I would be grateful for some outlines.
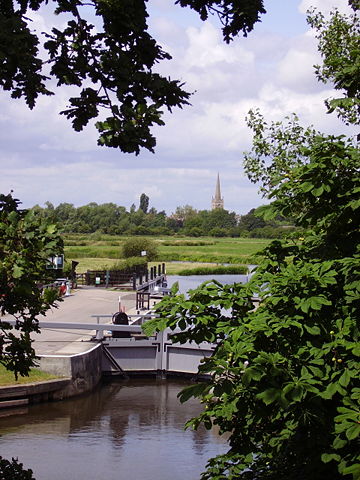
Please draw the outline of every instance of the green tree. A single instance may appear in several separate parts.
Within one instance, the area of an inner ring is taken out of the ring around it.
[[[149,197],[144,193],[142,193],[140,197],[139,209],[143,211],[146,214],[148,212],[149,202]]]
[[[360,123],[360,62],[359,58],[360,40],[360,26],[358,12],[360,3],[356,0],[351,2],[354,14],[350,16],[342,15],[336,10],[331,14],[331,18],[327,21],[321,13],[314,10],[308,15],[308,21],[317,33],[317,38],[319,41],[319,50],[323,59],[322,65],[316,65],[316,74],[318,79],[325,83],[331,81],[336,89],[344,94],[340,97],[326,100],[326,104],[329,113],[334,112],[347,123],[356,124]]]
[[[45,0],[26,1],[14,1],[0,0],[0,86],[11,93],[12,98],[23,97],[30,109],[34,107],[39,95],[53,95],[53,86],[70,85],[78,90],[78,94],[70,98],[67,108],[61,113],[71,120],[74,130],[81,131],[89,122],[100,115],[100,111],[105,113],[96,124],[99,134],[98,145],[119,148],[125,152],[138,154],[142,147],[153,152],[156,142],[149,129],[154,125],[164,125],[162,118],[164,107],[170,111],[175,107],[182,107],[189,104],[189,95],[178,80],[172,80],[154,72],[154,68],[157,63],[171,58],[148,32],[147,18],[148,14],[146,2],[142,0],[98,0],[89,2],[80,0],[54,1],[54,16],[64,17],[64,27],[54,27],[44,34],[35,31],[30,19],[31,13],[46,8],[49,4]],[[188,7],[198,12],[202,20],[206,20],[209,14],[215,13],[221,18],[224,41],[229,42],[240,32],[247,34],[259,19],[260,14],[265,13],[262,0],[229,0],[225,2],[218,0],[208,0],[200,2],[192,0],[179,0],[178,5]],[[98,18],[96,28],[93,23],[94,16]],[[49,73],[44,72],[46,68],[50,69]]]
[[[43,291],[40,287],[46,274],[46,266],[49,256],[62,253],[62,242],[56,231],[55,226],[37,217],[34,212],[19,209],[19,201],[13,198],[11,194],[7,195],[0,194],[0,198],[0,332],[0,362],[8,369],[14,372],[15,376],[19,375],[27,375],[30,367],[34,365],[35,353],[31,345],[30,333],[38,330],[38,317],[45,314],[48,308],[53,305],[57,298],[57,292],[50,290]],[[6,319],[1,316],[8,314],[17,320],[15,328],[16,334]]]
[[[76,210],[73,204],[67,203],[60,203],[55,209],[55,215],[56,221],[60,226],[61,230],[65,232],[69,232],[73,231],[72,226],[76,220]]]
[[[252,208],[246,215],[242,215],[240,218],[239,223],[239,227],[246,230],[251,231],[255,229],[265,227],[266,223],[263,219],[256,215],[256,208]]]
[[[146,252],[145,257],[149,262],[156,259],[158,252],[157,244],[153,240],[146,238],[135,238],[131,237],[123,243],[122,250],[122,254],[124,258],[128,258],[133,257],[142,256],[142,252]]]
[[[217,208],[207,212],[205,216],[205,222],[203,226],[204,229],[219,228],[227,230],[236,226],[237,222],[235,212],[230,212],[225,209],[221,209]]]
[[[202,421],[207,428],[214,424],[229,435],[230,450],[225,454],[210,460],[202,479],[235,479],[298,480],[312,478],[318,480],[348,478],[358,479],[360,475],[359,437],[360,433],[360,351],[359,347],[360,289],[360,267],[359,236],[360,200],[359,151],[350,143],[335,137],[318,137],[311,147],[303,152],[308,162],[292,170],[289,178],[286,173],[272,192],[273,204],[263,209],[267,217],[291,214],[306,231],[304,238],[292,243],[276,241],[265,251],[265,257],[249,284],[223,286],[216,282],[211,282],[190,293],[189,299],[180,294],[165,299],[155,308],[162,318],[149,323],[146,332],[166,326],[184,330],[174,338],[180,341],[209,341],[218,344],[214,354],[201,365],[200,372],[211,374],[211,383],[191,386],[180,395],[183,401],[193,395],[200,397],[207,407],[200,416],[188,423],[196,428]],[[261,296],[261,302],[256,310],[253,298]]]
[[[286,480],[300,480],[312,478],[319,480],[360,479],[360,323],[360,153],[351,138],[321,135],[312,128],[302,129],[295,117],[290,117],[286,122],[267,124],[257,112],[251,112],[249,121],[254,133],[253,151],[246,155],[245,166],[251,180],[261,182],[261,191],[273,202],[260,210],[265,220],[271,220],[279,216],[295,219],[295,225],[303,230],[301,238],[271,242],[255,274],[247,284],[224,285],[209,281],[186,296],[176,294],[176,289],[155,308],[161,317],[145,325],[146,334],[167,327],[181,330],[175,336],[174,341],[215,342],[216,348],[213,355],[203,361],[198,371],[211,375],[210,383],[192,385],[179,395],[183,402],[191,396],[199,397],[206,407],[200,416],[189,421],[187,425],[197,428],[201,422],[208,428],[215,424],[220,432],[229,435],[229,452],[209,460],[203,479]],[[347,76],[348,70],[339,65],[337,76],[339,83]]]

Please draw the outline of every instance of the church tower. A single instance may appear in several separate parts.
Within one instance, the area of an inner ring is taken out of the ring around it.
[[[218,172],[217,179],[215,192],[215,196],[213,197],[212,198],[212,209],[220,209],[218,208],[224,209],[224,200],[221,196],[220,183],[219,174]]]

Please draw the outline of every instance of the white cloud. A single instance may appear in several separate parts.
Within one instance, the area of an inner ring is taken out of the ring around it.
[[[286,54],[279,64],[277,74],[277,79],[280,85],[284,85],[297,92],[302,92],[307,93],[319,86],[314,77],[314,66],[319,60],[318,54],[311,49],[301,48],[291,48]]]
[[[219,31],[209,23],[204,23],[202,28],[195,28],[191,27],[187,29],[187,35],[189,39],[189,48],[187,52],[183,63],[188,68],[195,67],[200,69],[223,63],[236,64],[240,63],[245,64],[251,63],[254,56],[243,48],[229,48],[222,43]]]
[[[341,13],[350,13],[351,9],[350,8],[347,0],[302,0],[299,5],[299,11],[304,14],[310,9],[314,8],[325,14],[327,14],[336,7]]]

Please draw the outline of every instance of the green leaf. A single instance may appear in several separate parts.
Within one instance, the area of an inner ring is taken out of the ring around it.
[[[177,395],[180,400],[181,403],[183,403],[190,399],[192,397],[198,397],[202,395],[208,391],[210,387],[207,383],[197,383],[199,384],[192,385],[181,390]]]
[[[309,182],[305,182],[303,183],[302,183],[301,187],[302,191],[306,193],[312,190],[314,186],[313,183]]]
[[[46,230],[47,234],[51,235],[55,233],[57,229],[56,225],[52,224],[51,224],[47,226]]]
[[[351,475],[353,476],[353,480],[359,480],[360,478],[360,463],[357,463],[345,468],[344,469],[342,472],[344,475]]]
[[[314,196],[319,197],[317,196],[321,196],[324,191],[324,187],[323,185],[319,187],[312,190],[311,192]]]
[[[329,383],[327,387],[324,392],[320,394],[322,398],[327,399],[331,399],[337,391],[337,384],[335,383]]]
[[[319,296],[309,297],[310,307],[315,310],[320,310],[323,304],[324,305],[331,305],[331,301],[330,301],[323,297]]]
[[[353,347],[351,351],[352,353],[352,354],[357,356],[360,357],[360,344],[358,344],[354,346],[354,349]]]
[[[261,400],[267,405],[268,405],[275,402],[280,396],[282,392],[278,389],[274,388],[270,388],[261,393],[256,395],[257,398]]]
[[[252,367],[247,367],[249,368],[246,368],[242,376],[242,381],[243,385],[248,386],[252,379],[253,380],[260,380],[263,375],[263,372],[256,368]]]
[[[321,331],[319,327],[317,326],[313,326],[311,327],[305,324],[304,327],[307,331],[309,333],[312,335],[320,335],[321,333]]]
[[[176,283],[175,281],[170,290],[170,291],[172,295],[176,295],[178,293],[179,289],[179,282],[177,281]]]
[[[323,454],[321,455],[321,459],[324,463],[328,463],[333,460],[338,461],[340,461],[341,458],[340,455],[336,454]]]
[[[360,435],[360,424],[353,424],[351,427],[346,430],[346,436],[348,440],[353,440],[356,438]]]
[[[333,448],[336,449],[340,449],[344,447],[347,443],[347,441],[343,439],[339,436],[337,436],[334,441],[333,444]]]
[[[20,265],[15,264],[13,268],[13,277],[16,279],[20,278],[23,275],[24,271],[23,267],[18,266]]]
[[[350,374],[349,369],[346,368],[343,373],[339,380],[340,385],[344,387],[347,387],[351,379],[351,375]]]
[[[271,220],[277,216],[278,214],[277,210],[271,205],[265,205],[261,206],[256,209],[255,216],[260,217],[261,217],[266,221]]]

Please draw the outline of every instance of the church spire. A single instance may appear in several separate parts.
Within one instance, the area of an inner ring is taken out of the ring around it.
[[[215,192],[215,196],[213,197],[212,198],[212,209],[222,208],[223,210],[224,206],[224,200],[221,196],[220,183],[219,173],[218,172],[217,179]]]

